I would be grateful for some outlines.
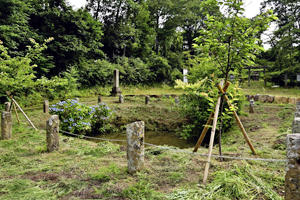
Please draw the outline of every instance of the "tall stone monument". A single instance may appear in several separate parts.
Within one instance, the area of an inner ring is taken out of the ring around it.
[[[118,96],[122,93],[119,86],[119,70],[115,69],[114,71],[113,78],[113,87],[111,92],[111,96]]]

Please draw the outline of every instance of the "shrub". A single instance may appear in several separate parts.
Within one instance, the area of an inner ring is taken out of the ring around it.
[[[214,109],[217,97],[219,96],[219,92],[215,85],[216,85],[217,81],[210,80],[206,78],[194,84],[186,84],[179,80],[176,80],[177,88],[183,88],[188,93],[180,97],[180,108],[181,112],[188,120],[188,124],[184,126],[183,130],[179,135],[185,139],[197,140],[210,114]],[[228,87],[227,94],[231,102],[234,106],[234,110],[239,111],[241,107],[242,103],[242,95],[238,87],[237,86],[233,87]],[[231,111],[226,102],[224,105],[224,111],[222,115],[223,123],[223,131],[228,130],[231,126],[233,121],[232,119],[233,115]],[[205,137],[204,143],[209,142],[209,137]],[[217,129],[216,137],[218,134],[218,127]]]
[[[152,71],[151,73],[150,70],[147,64],[143,62],[140,58],[132,58],[122,57],[118,57],[117,62],[120,66],[122,66],[120,75],[120,79],[122,83],[129,84],[147,84],[150,79],[152,75]]]
[[[92,107],[82,104],[75,100],[66,100],[50,106],[50,113],[59,115],[62,130],[72,132],[83,135],[94,133],[100,133],[95,131],[100,131],[101,134],[109,130],[110,125],[109,124],[110,120],[112,117],[112,112],[109,107],[104,104],[100,104]]]

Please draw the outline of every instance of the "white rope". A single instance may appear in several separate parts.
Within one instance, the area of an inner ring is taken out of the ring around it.
[[[213,154],[212,157],[218,158],[222,158],[236,160],[246,160],[255,161],[274,162],[287,162],[287,160],[285,159],[272,159],[258,158],[240,157],[236,157],[221,155],[223,156]],[[177,149],[174,147],[169,147],[156,145],[149,143],[143,143],[146,145],[154,147],[165,150],[169,150],[175,152],[185,153],[187,154],[203,156],[207,157],[209,155],[207,154],[203,154],[195,152],[191,152],[186,150],[181,149]],[[59,132],[66,134],[74,136],[81,138],[91,139],[96,140],[106,141],[119,142],[127,142],[127,140],[111,139],[100,138],[87,136],[81,135],[76,134],[60,130],[62,131]]]

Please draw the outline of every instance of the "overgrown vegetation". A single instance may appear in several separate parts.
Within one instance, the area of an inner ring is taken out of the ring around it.
[[[0,162],[1,166],[0,173],[0,199],[7,199],[127,199],[233,199],[283,199],[284,189],[284,163],[269,163],[258,161],[247,161],[227,160],[223,162],[212,160],[212,170],[207,187],[198,187],[199,180],[201,180],[204,171],[205,157],[179,152],[174,147],[170,150],[162,149],[155,147],[147,147],[145,151],[145,168],[140,172],[132,176],[127,173],[127,166],[126,153],[124,144],[119,145],[106,142],[95,143],[71,137],[60,136],[60,151],[46,154],[46,140],[44,131],[34,131],[25,125],[14,123],[13,138],[9,140],[0,140]],[[293,117],[294,107],[290,105],[256,104],[255,114],[248,114],[248,105],[243,106],[241,118],[260,157],[285,159],[284,135],[290,132],[290,125]],[[251,152],[236,126],[223,141],[223,151],[224,155],[251,157]],[[43,114],[41,109],[26,112],[40,129],[45,126],[45,121],[49,115]],[[113,98],[104,98],[110,107],[119,107],[122,113],[125,105],[116,104]],[[207,153],[207,148],[200,148],[198,153]],[[133,100],[127,104],[133,106],[135,105]],[[164,107],[164,103],[154,103]],[[164,114],[172,116],[172,112]],[[87,99],[90,104],[92,99]],[[282,148],[277,148],[280,143]],[[213,153],[217,153],[216,147]],[[189,153],[193,149],[187,149]],[[22,116],[21,120],[26,121]]]

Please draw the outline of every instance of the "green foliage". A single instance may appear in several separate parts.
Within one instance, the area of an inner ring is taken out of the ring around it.
[[[200,31],[200,36],[195,39],[196,44],[193,45],[199,53],[201,57],[209,57],[217,64],[218,68],[222,73],[222,76],[227,80],[230,71],[240,70],[245,66],[249,66],[254,65],[254,61],[257,54],[264,50],[259,41],[260,34],[267,29],[271,21],[275,19],[275,18],[271,11],[261,14],[252,19],[249,19],[243,16],[244,9],[242,7],[244,2],[233,0],[224,0],[219,3],[225,8],[224,16],[213,16],[207,15],[207,19],[205,22],[206,28],[201,30]]]
[[[140,58],[134,58],[120,57],[117,59],[117,63],[121,66],[120,77],[121,82],[128,85],[133,84],[147,84],[151,79],[154,73],[149,71],[150,70],[147,64],[143,62]]]
[[[61,124],[62,130],[76,133],[82,135],[93,133],[97,134],[98,133],[105,133],[112,129],[109,123],[112,118],[112,112],[109,107],[104,104],[99,104],[96,106],[89,107],[89,106],[82,104],[75,100],[66,100],[50,106],[50,113],[59,115],[60,121],[61,119]]]
[[[106,167],[101,167],[96,173],[92,174],[91,173],[91,178],[95,180],[98,180],[102,182],[107,181],[111,179],[113,175],[118,175],[122,173],[124,173],[124,171],[119,168],[115,163],[112,163]]]
[[[193,84],[186,84],[179,80],[176,81],[176,88],[180,88],[184,89],[188,93],[181,97],[180,105],[182,114],[187,118],[189,123],[185,125],[184,129],[180,134],[180,136],[186,139],[191,139],[196,140],[199,136],[203,127],[206,123],[211,112],[213,112],[215,107],[216,101],[219,95],[219,92],[216,86],[216,83],[220,83],[216,80],[214,81],[206,78]],[[224,107],[225,109],[221,117],[223,121],[223,126],[222,130],[227,131],[231,126],[233,122],[233,112],[232,114],[233,109],[238,112],[241,108],[243,97],[240,89],[236,85],[233,87],[229,87],[227,91],[227,96],[229,97],[231,104],[235,106],[233,108],[229,108],[225,102]],[[207,137],[204,141],[207,142]]]

